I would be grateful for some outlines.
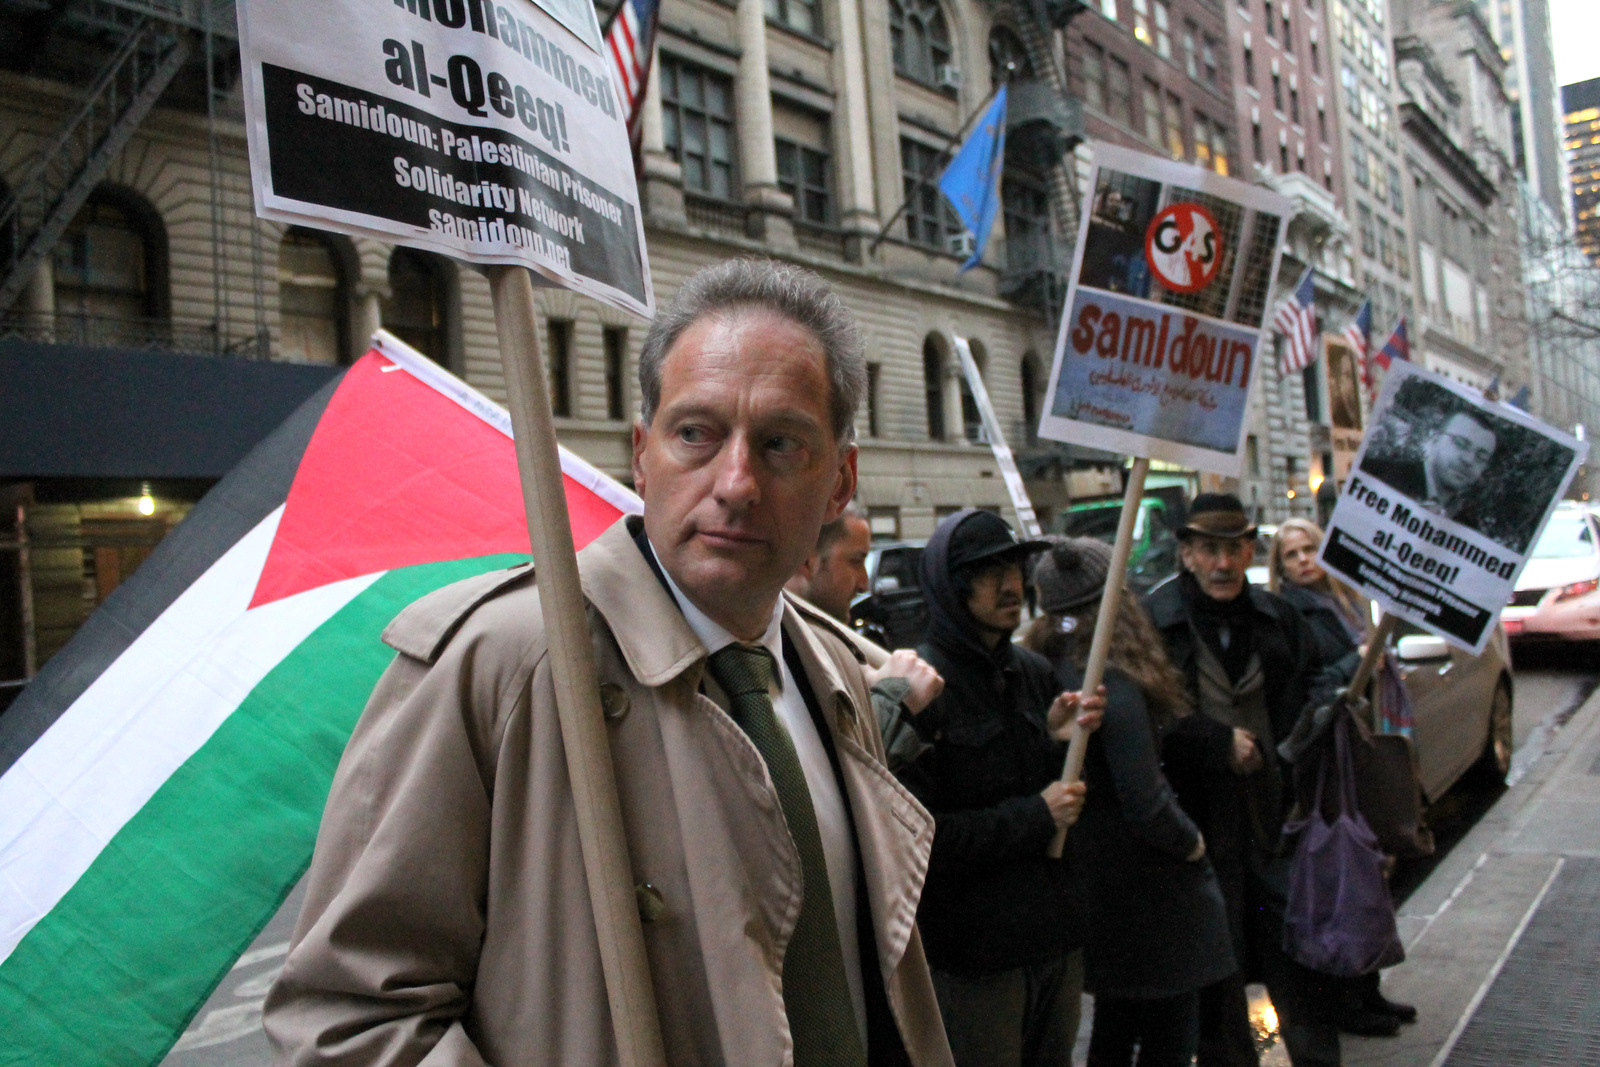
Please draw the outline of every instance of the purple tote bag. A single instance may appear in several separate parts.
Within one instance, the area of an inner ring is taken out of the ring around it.
[[[1393,905],[1383,874],[1384,856],[1375,836],[1357,808],[1354,766],[1349,746],[1347,716],[1340,715],[1334,725],[1334,752],[1324,755],[1319,771],[1315,802],[1306,818],[1285,827],[1285,832],[1300,834],[1291,865],[1284,937],[1286,955],[1318,973],[1347,978],[1367,974],[1404,960]],[[1340,812],[1330,824],[1323,816],[1323,792],[1331,758],[1340,783]]]

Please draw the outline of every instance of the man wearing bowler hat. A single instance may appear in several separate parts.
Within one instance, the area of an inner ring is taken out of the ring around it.
[[[1069,1067],[1077,1029],[1082,980],[1082,920],[1070,894],[1064,861],[1047,855],[1052,838],[1078,818],[1085,787],[1060,783],[1065,749],[1060,740],[1076,708],[1076,694],[1062,693],[1048,660],[1010,641],[1023,613],[1023,563],[1046,543],[1017,540],[1004,521],[987,510],[965,510],[943,520],[921,557],[921,583],[929,603],[930,635],[918,651],[945,679],[945,690],[913,722],[929,749],[900,773],[937,820],[928,875],[918,914],[956,1067]],[[1089,699],[1083,725],[1097,725],[1102,701]]]
[[[1288,735],[1314,696],[1331,698],[1314,638],[1299,612],[1275,595],[1249,585],[1245,574],[1255,550],[1257,531],[1237,496],[1207,492],[1196,497],[1180,535],[1181,572],[1146,596],[1145,606],[1163,638],[1170,658],[1187,679],[1195,713],[1176,723],[1163,742],[1164,768],[1184,808],[1201,830],[1221,884],[1240,972],[1202,990],[1199,1067],[1255,1067],[1258,1060],[1248,1016],[1245,983],[1264,981],[1277,1011],[1284,1041],[1295,1067],[1326,1067],[1340,1063],[1338,1032],[1330,1017],[1321,1015],[1317,976],[1287,959],[1282,950],[1288,863],[1280,848],[1281,826],[1291,803],[1290,768],[1277,754],[1277,743]]]

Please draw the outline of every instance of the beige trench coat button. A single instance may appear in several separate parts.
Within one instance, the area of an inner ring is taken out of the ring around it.
[[[625,717],[630,709],[631,699],[623,687],[615,683],[605,683],[600,686],[599,694],[604,717],[609,721],[618,721]]]

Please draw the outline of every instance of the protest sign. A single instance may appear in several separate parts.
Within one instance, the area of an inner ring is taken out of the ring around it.
[[[1042,531],[1012,451],[1005,438],[967,338],[955,337],[954,344],[964,377],[979,412],[984,434],[1004,480],[1024,536],[1036,539]]]
[[[1531,547],[1587,451],[1587,444],[1541,423],[1525,413],[1408,362],[1396,361],[1389,371],[1367,435],[1331,519],[1319,558],[1323,566],[1395,614],[1473,653],[1481,652],[1512,592]]]
[[[1238,476],[1249,394],[1263,339],[1263,322],[1290,204],[1277,194],[1198,168],[1097,143],[1069,287],[1039,432],[1052,439],[1171,462],[1224,475]]]
[[[238,5],[247,123],[257,210],[263,217],[406,244],[481,264],[521,264],[556,283],[636,314],[651,315],[653,303],[642,219],[622,99],[602,55],[593,6],[576,0],[407,0],[392,4],[346,0],[272,0]]]

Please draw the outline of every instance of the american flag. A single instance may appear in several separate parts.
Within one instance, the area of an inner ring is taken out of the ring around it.
[[[1272,325],[1287,338],[1288,344],[1284,354],[1282,369],[1285,374],[1300,371],[1311,363],[1315,357],[1316,317],[1314,307],[1314,290],[1313,269],[1307,267],[1293,291],[1277,306]]]
[[[1402,317],[1384,346],[1376,355],[1373,361],[1385,370],[1389,369],[1394,359],[1410,361],[1410,351],[1406,328],[1406,319]]]
[[[624,116],[633,138],[637,143],[641,108],[650,72],[659,6],[659,0],[621,0],[605,32],[605,48],[608,63],[625,107]]]
[[[1371,301],[1366,299],[1343,332],[1343,336],[1349,343],[1364,373],[1369,354],[1371,326]]]

